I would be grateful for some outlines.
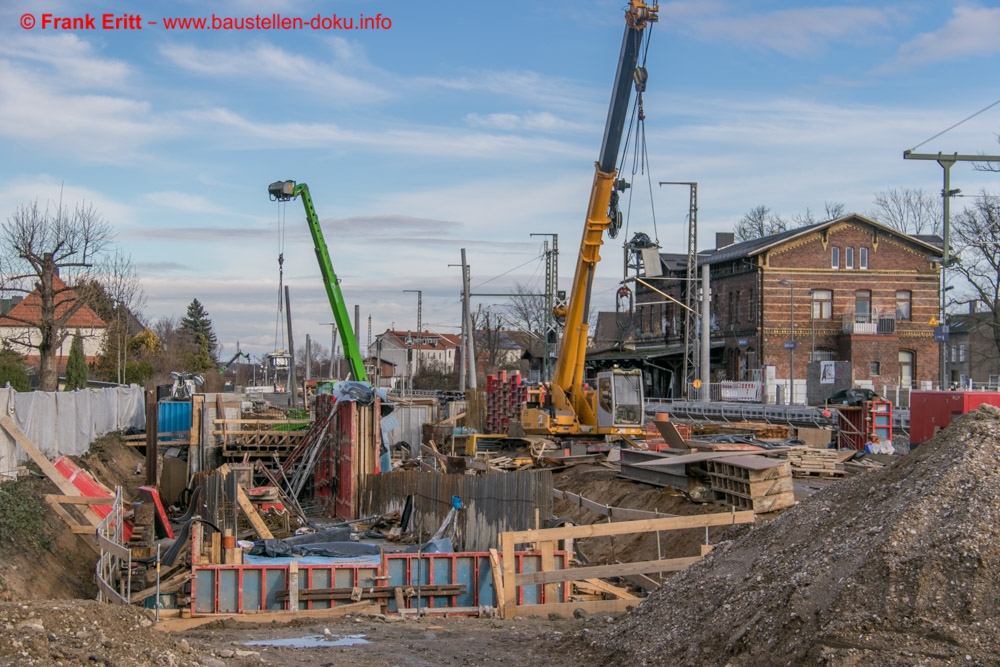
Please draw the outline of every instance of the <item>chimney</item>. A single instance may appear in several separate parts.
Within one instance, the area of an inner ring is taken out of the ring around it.
[[[734,244],[735,240],[735,234],[731,232],[716,232],[716,240],[715,247],[718,249]]]

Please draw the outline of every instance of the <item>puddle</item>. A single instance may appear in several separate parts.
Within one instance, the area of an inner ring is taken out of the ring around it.
[[[259,640],[242,643],[247,646],[259,646],[301,648],[328,647],[356,646],[371,643],[361,635],[352,635],[340,636],[332,635],[312,635],[294,638]]]

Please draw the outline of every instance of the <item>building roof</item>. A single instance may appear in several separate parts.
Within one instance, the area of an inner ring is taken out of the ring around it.
[[[458,348],[461,343],[460,337],[453,334],[442,334],[426,331],[421,334],[411,331],[388,330],[379,337],[391,339],[403,348],[407,348],[407,338],[411,340],[410,349],[436,351]]]
[[[0,317],[0,327],[22,327],[41,324],[41,298],[37,290],[32,292],[19,303],[11,309],[7,315]],[[87,304],[82,304],[69,318],[63,326],[67,328],[106,328],[107,324]],[[56,319],[62,317],[72,305],[76,303],[79,297],[75,291],[67,286],[68,285],[56,274],[53,278],[53,287],[56,292]]]
[[[915,236],[902,233],[890,227],[855,213],[822,222],[815,223],[754,239],[729,245],[722,248],[699,251],[698,266],[705,264],[716,264],[754,256],[778,246],[786,242],[842,222],[856,221],[876,227],[884,232],[910,241],[932,252],[940,252],[944,241],[933,235],[921,235]]]

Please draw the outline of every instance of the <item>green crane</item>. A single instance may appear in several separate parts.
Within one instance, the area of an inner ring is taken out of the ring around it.
[[[324,284],[331,306],[334,318],[339,331],[344,351],[355,381],[369,382],[360,350],[351,325],[348,312],[329,254],[307,184],[288,180],[271,183],[268,189],[271,200],[282,202],[300,198],[304,207],[307,221],[313,240],[316,254]]]

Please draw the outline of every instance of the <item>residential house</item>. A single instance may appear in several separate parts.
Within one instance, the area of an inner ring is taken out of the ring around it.
[[[11,300],[12,306],[0,319],[0,345],[7,346],[25,357],[26,364],[37,367],[41,360],[36,349],[30,345],[37,345],[41,337],[38,328],[32,325],[41,323],[41,299],[36,290],[17,302]],[[69,334],[56,352],[58,372],[64,372],[73,338],[77,333],[81,336],[85,355],[88,365],[96,360],[103,346],[108,326],[88,305],[83,304],[66,320],[65,329]],[[56,317],[60,318],[72,307],[76,305],[79,297],[57,274],[53,279],[53,285],[56,292]]]
[[[938,349],[930,322],[939,309],[940,239],[908,236],[860,215],[850,215],[735,244],[730,234],[718,234],[716,248],[698,253],[698,267],[710,266],[711,322],[711,381],[757,379],[765,369],[772,369],[775,379],[787,381],[793,365],[797,381],[805,380],[809,361],[834,360],[851,362],[855,384],[918,386],[938,379]],[[640,285],[636,292],[634,348],[587,356],[596,366],[617,363],[647,370],[647,390],[651,396],[677,396],[685,393],[680,377],[685,348],[683,341],[685,317],[683,307]],[[687,289],[684,256],[661,255],[664,273],[658,288],[684,304]]]
[[[452,334],[441,334],[425,331],[421,334],[410,331],[387,330],[378,336],[368,349],[368,358],[382,362],[381,367],[383,371],[391,369],[394,373],[390,386],[397,386],[417,374],[418,368],[433,368],[445,373],[455,370],[460,347],[460,338]]]
[[[970,380],[977,386],[985,385],[995,389],[1000,388],[1000,356],[994,335],[995,331],[995,318],[991,311],[978,309],[978,302],[969,303],[969,312],[964,314],[951,315],[948,322],[949,330],[949,339],[945,345],[946,354],[945,358],[946,376],[950,385],[957,387],[967,386]]]

